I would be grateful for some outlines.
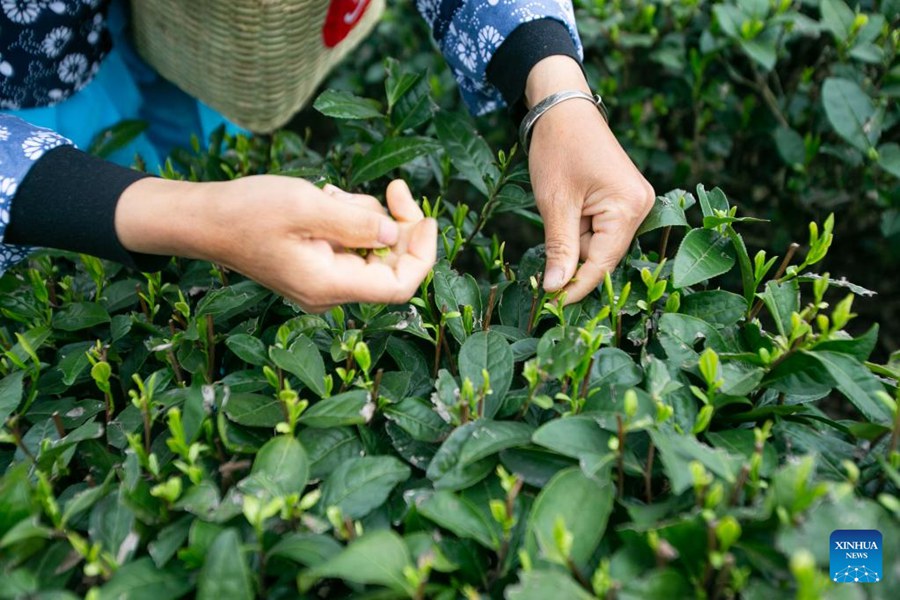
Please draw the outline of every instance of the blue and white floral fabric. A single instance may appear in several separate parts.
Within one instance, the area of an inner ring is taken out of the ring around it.
[[[105,22],[105,11],[109,0],[0,0],[0,109],[15,109],[48,106],[61,102],[84,87],[96,74],[103,59],[110,50],[111,40]]]
[[[434,38],[458,82],[463,98],[472,113],[479,115],[491,112],[506,105],[499,91],[487,81],[486,71],[495,51],[511,32],[523,23],[546,18],[557,20],[566,26],[578,52],[579,58],[583,57],[583,48],[576,28],[573,7],[570,0],[416,0],[417,8],[432,30]]]
[[[48,129],[34,126],[13,116],[0,113],[0,240],[2,240],[9,221],[11,203],[20,183],[33,164],[49,150],[62,145],[71,144],[69,140]],[[25,258],[31,248],[0,243],[0,273],[10,266]]]

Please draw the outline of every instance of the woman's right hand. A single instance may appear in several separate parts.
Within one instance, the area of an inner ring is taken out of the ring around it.
[[[370,197],[346,193],[334,188],[324,191],[301,179],[262,174],[226,182],[198,183],[147,178],[135,182],[123,192],[116,210],[116,230],[122,244],[130,251],[209,260],[235,270],[295,302],[309,312],[322,312],[337,304],[349,302],[398,303],[409,301],[436,261],[437,229],[436,221],[424,217],[405,184],[393,181],[386,192],[392,218],[376,206]],[[389,260],[367,260],[350,249],[391,247]]]

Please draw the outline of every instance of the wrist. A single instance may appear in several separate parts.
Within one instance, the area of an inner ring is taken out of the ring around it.
[[[525,92],[525,104],[529,109],[548,96],[554,93],[566,90],[577,90],[590,94],[590,90],[579,63],[570,57],[561,55],[554,55],[541,60],[530,70],[526,81]]]
[[[133,252],[209,260],[214,260],[215,246],[209,241],[222,238],[217,235],[218,227],[211,196],[211,188],[221,184],[199,183],[151,178],[146,178],[138,181],[126,188],[119,199],[115,215],[115,228],[121,244],[128,250]]]

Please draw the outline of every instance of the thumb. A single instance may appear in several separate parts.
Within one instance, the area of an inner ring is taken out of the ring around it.
[[[305,213],[303,227],[311,237],[328,240],[349,248],[366,248],[391,246],[397,243],[399,236],[399,226],[394,220],[383,214],[348,203],[339,202],[326,198],[308,203]]]
[[[544,279],[544,289],[549,292],[561,289],[574,275],[577,267],[580,250],[580,244],[579,229],[581,212],[580,205],[566,200],[546,204],[544,213],[545,235],[545,242],[547,261]]]

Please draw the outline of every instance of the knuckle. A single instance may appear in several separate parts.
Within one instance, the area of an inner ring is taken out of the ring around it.
[[[568,258],[574,254],[571,244],[562,235],[549,235],[545,241],[545,249],[547,257],[556,258]]]

